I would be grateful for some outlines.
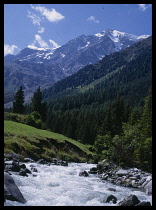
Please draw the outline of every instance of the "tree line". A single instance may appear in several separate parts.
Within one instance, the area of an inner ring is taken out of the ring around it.
[[[30,104],[28,104],[24,105],[24,92],[22,86],[20,86],[20,87],[17,91],[14,97],[14,100],[12,109],[9,111],[12,111],[14,113],[23,114],[27,114],[27,118],[26,120],[28,125],[30,125],[39,128],[45,128],[45,124],[44,123],[46,119],[46,103],[42,102],[42,93],[40,89],[40,85],[34,93],[32,98]]]
[[[97,103],[85,104],[78,108],[74,108],[65,110],[60,107],[59,109],[42,102],[42,93],[39,87],[34,94],[29,105],[24,105],[24,93],[21,86],[15,95],[15,100],[13,104],[13,112],[22,114],[23,113],[27,114],[27,124],[40,128],[49,129],[54,132],[63,134],[67,136],[83,143],[92,145],[92,149],[96,154],[95,159],[101,160],[105,158],[113,161],[122,166],[138,167],[151,172],[152,168],[152,90],[150,87],[147,97],[145,98],[143,106],[136,106],[132,108],[126,103],[120,95],[117,96],[116,100],[107,102],[107,105]]]

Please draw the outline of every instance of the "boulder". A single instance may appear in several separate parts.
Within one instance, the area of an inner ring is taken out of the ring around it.
[[[96,174],[98,169],[96,168],[98,167],[92,167],[89,171],[90,174]]]
[[[12,154],[4,154],[4,157],[9,160],[14,160],[19,161],[20,158],[18,157],[20,156],[15,153],[10,153]]]
[[[55,165],[59,165],[59,160],[56,158],[52,158],[52,164]]]
[[[34,172],[38,172],[37,168],[33,167],[31,167],[31,171]]]
[[[31,162],[31,163],[35,161],[30,158],[24,158],[23,162],[27,162],[25,163]]]
[[[109,176],[108,177],[108,173],[107,175],[106,173],[102,175],[101,179],[103,180],[107,180]]]
[[[147,176],[146,180],[142,185],[143,189],[152,179],[152,177],[151,176]]]
[[[66,161],[61,160],[60,163],[61,166],[68,166],[68,162]]]
[[[110,191],[114,191],[115,193],[116,189],[114,188],[107,188],[106,190]]]
[[[151,203],[149,202],[143,201],[138,204],[135,206],[151,206]]]
[[[26,203],[26,199],[23,196],[19,189],[15,183],[13,179],[9,174],[5,173],[4,174],[4,200],[6,199],[14,201],[17,201],[22,203]]]
[[[19,175],[28,177],[28,176],[25,170],[23,169],[24,170],[21,169],[19,173]]]
[[[128,195],[130,196],[125,197],[123,200],[118,203],[118,206],[135,206],[140,203],[140,200],[136,197],[138,196],[132,195]]]
[[[117,171],[116,174],[116,175],[120,176],[124,176],[128,174],[128,171],[123,169],[121,169]]]
[[[142,177],[139,181],[139,184],[142,185],[144,185],[142,184],[146,181],[146,177]]]
[[[10,171],[19,172],[20,170],[19,162],[18,161],[13,159],[14,160],[8,161],[6,161],[5,164],[5,168],[3,168],[7,171]]]
[[[103,160],[102,162],[98,162],[97,167],[98,172],[99,174],[104,172],[108,170],[109,166],[109,162],[108,164],[107,160]]]
[[[107,197],[106,202],[106,203],[111,202],[115,203],[113,204],[117,203],[117,198],[113,195],[111,195]]]
[[[79,171],[79,176],[83,176],[86,177],[90,175],[85,171],[81,171],[80,173]]]
[[[46,164],[47,162],[43,159],[39,159],[37,162],[37,163],[42,164]]]
[[[27,165],[23,164],[18,165],[20,166],[20,169],[23,169],[27,167],[25,166]]]
[[[144,190],[147,195],[152,195],[152,179],[150,182],[149,181],[147,185],[145,185]]]

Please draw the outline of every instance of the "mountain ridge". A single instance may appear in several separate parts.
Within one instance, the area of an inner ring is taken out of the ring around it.
[[[42,89],[47,88],[51,86],[56,82],[66,77],[71,75],[79,70],[85,66],[89,64],[95,63],[100,60],[105,56],[112,53],[120,50],[132,44],[140,39],[146,38],[149,35],[139,36],[132,35],[128,34],[129,38],[127,38],[127,34],[113,29],[109,29],[97,34],[87,36],[83,35],[71,40],[64,45],[60,47],[53,50],[47,49],[42,49],[38,50],[34,49],[26,48],[21,51],[16,55],[9,55],[5,56],[4,61],[4,75],[5,85],[4,89],[5,95],[5,103],[13,102],[13,95],[21,84],[25,92],[26,98],[26,102],[31,97],[36,87],[40,85]],[[27,71],[27,74],[24,72]]]
[[[52,87],[47,89],[43,91],[43,96],[45,101],[46,100],[48,96],[48,100],[66,96],[67,95],[69,95],[74,94],[79,92],[82,93],[91,88],[93,88],[104,80],[115,75],[119,72],[123,72],[124,75],[128,64],[137,69],[136,61],[141,62],[138,60],[142,60],[142,63],[139,65],[143,67],[143,64],[148,57],[149,57],[149,66],[151,63],[151,61],[149,56],[148,55],[148,50],[150,55],[151,49],[152,37],[150,37],[146,39],[138,42],[132,45],[128,48],[122,50],[118,52],[106,56],[101,60],[97,63],[88,65],[81,69],[79,71],[72,75],[59,81],[52,86]],[[143,75],[143,71],[140,71],[139,75]],[[151,65],[148,70],[147,68],[146,71],[150,71],[151,67]],[[144,59],[141,57],[145,57]]]

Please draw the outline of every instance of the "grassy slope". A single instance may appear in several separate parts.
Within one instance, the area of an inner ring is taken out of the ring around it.
[[[92,156],[94,154],[90,151],[89,150],[89,146],[84,145],[72,139],[66,137],[60,134],[55,133],[45,130],[41,130],[24,124],[6,120],[4,122],[4,152],[7,153],[14,152],[21,155],[25,157],[31,157],[35,159],[36,160],[40,158],[44,158],[47,160],[51,160],[52,157],[56,157],[61,159],[80,162],[88,160],[88,158]]]

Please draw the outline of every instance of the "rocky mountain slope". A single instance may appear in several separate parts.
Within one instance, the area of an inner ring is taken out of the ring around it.
[[[145,97],[151,84],[152,62],[152,37],[149,37],[146,39],[138,42],[134,44],[127,48],[115,53],[106,56],[98,62],[94,64],[88,65],[83,68],[76,73],[62,80],[57,82],[51,87],[43,91],[43,98],[48,101],[53,100],[67,96],[71,95],[71,97],[77,94],[74,98],[78,98],[78,94],[80,94],[80,98],[89,98],[83,95],[90,94],[96,95],[93,98],[93,102],[96,97],[102,90],[101,97],[102,102],[105,95],[113,94],[115,98],[115,94],[120,94],[128,98],[128,103],[135,105],[140,101],[140,99]],[[138,102],[135,104],[136,100]],[[68,100],[69,103],[69,97]]]
[[[87,35],[89,36],[82,35],[70,41],[66,44],[60,47],[53,50],[47,49],[40,49],[36,50],[28,48],[26,48],[21,51],[16,55],[9,55],[5,56],[4,61],[4,91],[5,95],[4,99],[5,105],[13,101],[13,95],[21,84],[25,92],[26,102],[31,96],[35,89],[40,85],[42,89],[52,86],[55,82],[68,76],[76,72],[86,65],[95,63],[100,60],[107,55],[116,52],[125,48],[138,41],[148,37],[148,35],[137,36],[123,32],[118,31],[113,29],[109,29],[93,35]]]

